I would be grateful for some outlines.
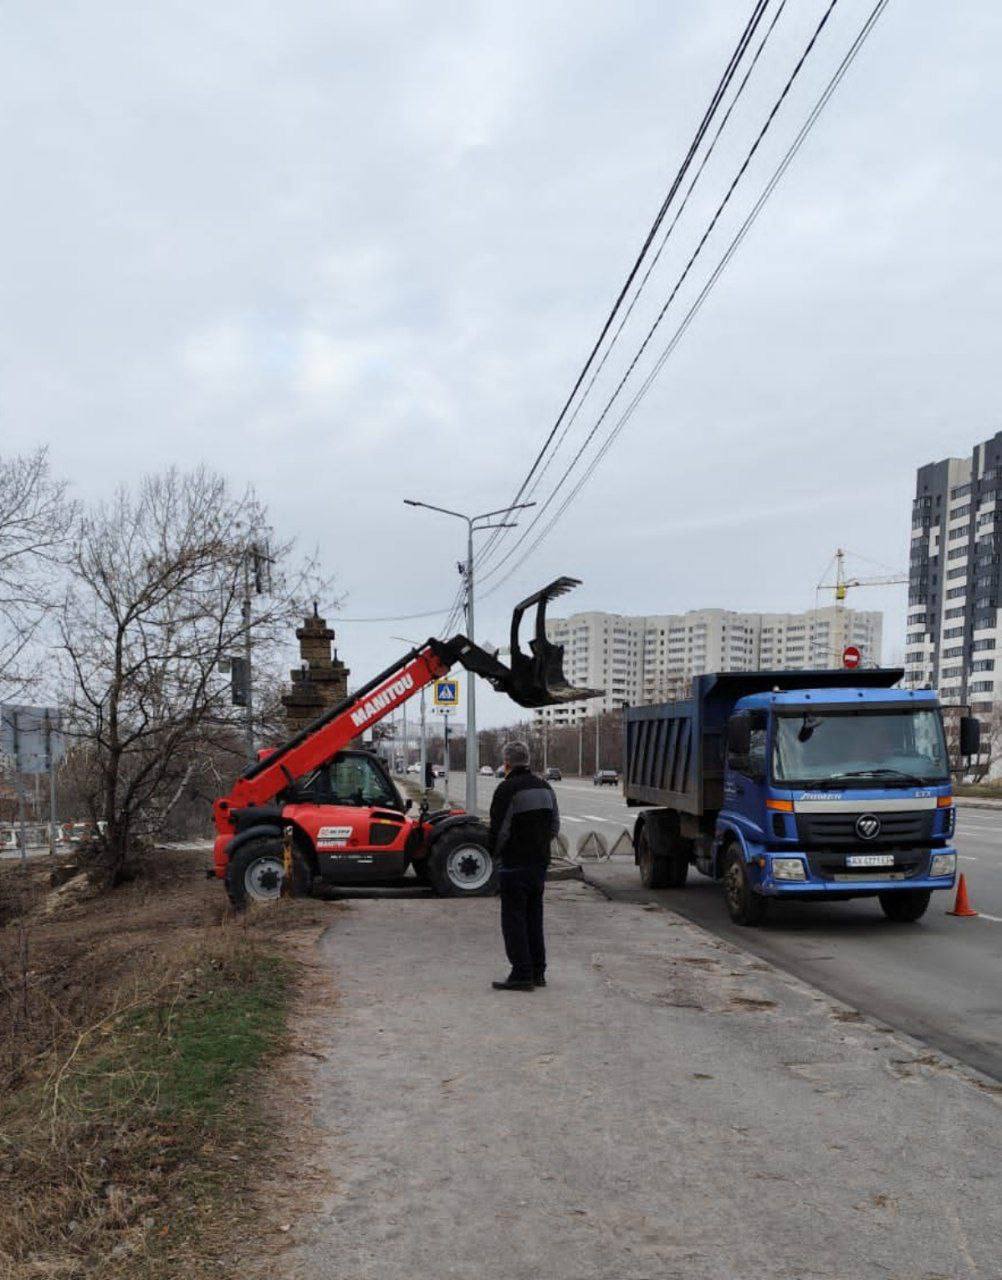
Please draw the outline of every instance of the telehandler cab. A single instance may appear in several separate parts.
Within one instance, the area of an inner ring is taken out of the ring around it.
[[[291,892],[305,895],[316,885],[386,885],[400,882],[412,866],[417,877],[441,895],[478,896],[496,891],[496,869],[484,824],[477,816],[456,808],[429,812],[425,801],[411,817],[412,800],[403,801],[382,762],[368,751],[348,749],[351,742],[432,681],[444,676],[456,662],[527,708],[600,696],[601,691],[569,685],[563,670],[563,647],[548,640],[544,631],[546,603],[579,585],[579,580],[563,576],[520,603],[512,613],[510,668],[463,634],[444,641],[430,638],[276,749],[267,751],[239,777],[229,794],[215,801],[214,875],[223,881],[235,907],[280,896],[287,866],[283,833],[292,829]],[[526,654],[519,646],[519,630],[523,613],[536,606],[534,634]]]

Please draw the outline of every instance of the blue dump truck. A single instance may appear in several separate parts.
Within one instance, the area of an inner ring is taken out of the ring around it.
[[[633,832],[635,858],[645,887],[682,888],[691,866],[722,883],[731,920],[746,926],[762,923],[772,899],[842,900],[876,895],[887,918],[910,923],[923,916],[933,890],[952,888],[956,878],[955,819],[949,759],[941,709],[935,691],[896,688],[904,672],[897,669],[706,674],[693,679],[691,698],[680,702],[625,708],[624,792],[629,806],[643,806]],[[961,756],[978,753],[980,722],[964,715],[958,723]]]

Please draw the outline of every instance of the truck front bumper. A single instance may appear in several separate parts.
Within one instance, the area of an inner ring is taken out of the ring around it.
[[[888,868],[855,869],[846,865],[836,869],[829,865],[820,870],[818,854],[799,850],[765,852],[752,859],[753,883],[757,892],[769,897],[849,897],[870,896],[885,892],[951,889],[956,883],[957,852],[953,845],[923,851],[921,863],[916,866],[914,856]],[[804,876],[793,879],[791,874],[798,861]]]

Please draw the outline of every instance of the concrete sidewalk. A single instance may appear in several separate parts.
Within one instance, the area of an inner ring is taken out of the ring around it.
[[[328,1280],[738,1280],[935,1280],[1002,1275],[1002,1091],[899,1035],[874,1027],[836,1002],[663,910],[607,901],[587,885],[570,882],[547,891],[552,985],[531,994],[492,993],[488,983],[503,972],[495,900],[369,900],[353,902],[323,938],[342,999],[310,1102],[337,1190],[328,1205],[305,1205],[280,1274]]]

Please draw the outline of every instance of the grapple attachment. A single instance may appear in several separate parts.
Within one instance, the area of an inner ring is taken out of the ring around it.
[[[563,666],[564,646],[548,640],[545,629],[546,607],[549,601],[570,591],[580,584],[580,579],[561,577],[519,603],[513,610],[510,641],[510,669],[508,693],[519,704],[526,707],[536,707],[591,698],[601,696],[604,691],[571,685],[565,675]],[[534,634],[528,642],[529,654],[523,653],[519,641],[519,631],[523,614],[536,605]]]
[[[459,662],[468,670],[484,678],[497,690],[505,693],[521,706],[531,708],[603,696],[603,690],[572,686],[567,680],[563,668],[564,647],[549,640],[545,632],[545,610],[549,600],[564,594],[580,584],[580,579],[561,577],[519,603],[512,613],[510,650],[511,668],[499,661],[496,653],[489,652],[461,634],[446,642],[430,639],[427,644],[447,663]],[[529,643],[529,654],[523,653],[519,643],[519,629],[523,614],[535,604],[536,610],[534,634]]]

